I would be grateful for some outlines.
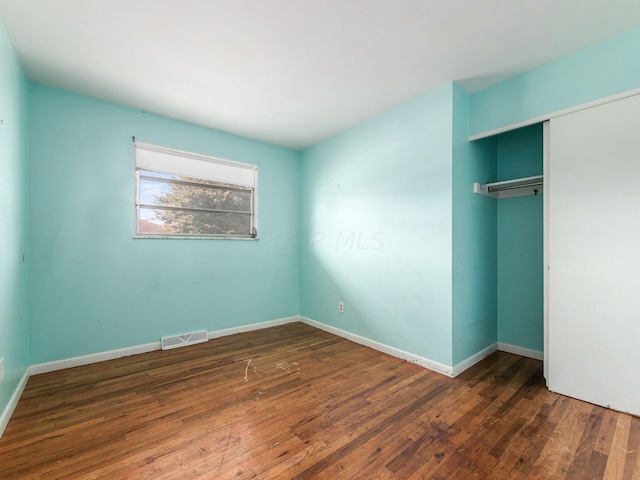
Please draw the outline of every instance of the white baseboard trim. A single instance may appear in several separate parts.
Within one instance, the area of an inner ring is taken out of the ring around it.
[[[236,327],[208,332],[208,338],[211,339],[242,333],[283,325],[300,321],[300,316],[292,316],[279,319],[257,323]]]
[[[450,377],[454,376],[453,368],[446,365],[381,343],[326,324],[301,316],[299,321],[314,327],[336,335],[354,342],[401,359],[405,360]]]
[[[100,362],[157,350],[161,349],[161,342],[154,342],[146,344],[118,349],[65,359],[43,363],[32,365],[29,370],[30,375],[37,375],[56,371]]]
[[[544,353],[541,351],[534,350],[514,345],[498,342],[498,349],[505,352],[514,354],[538,360],[544,360]]]
[[[279,319],[214,331],[208,332],[208,338],[211,339],[283,325],[300,321],[320,329],[401,359],[403,359],[451,377],[456,376],[498,350],[539,360],[543,360],[543,352],[542,352],[500,342],[489,346],[452,367],[381,343],[323,323],[301,316],[292,316]],[[146,344],[65,359],[33,365],[28,370],[28,375],[36,375],[100,362],[157,350],[161,348],[160,341]]]
[[[453,366],[454,377],[457,376],[477,363],[488,357],[490,355],[499,350],[498,342],[490,345],[482,350],[472,355],[466,359]]]
[[[485,348],[452,367],[428,359],[381,343],[323,323],[308,318],[300,315],[299,321],[357,343],[374,349],[401,359],[406,360],[426,368],[451,377],[456,377],[466,370],[487,357],[497,351],[503,351],[534,359],[543,360],[543,352],[528,349],[508,344],[497,342]]]
[[[30,375],[36,375],[100,362],[154,351],[161,349],[161,342],[153,342],[151,343],[123,348],[60,360],[33,365],[29,369]],[[294,316],[237,327],[208,332],[208,339],[219,338],[225,336],[257,330],[282,325],[299,321],[299,316]]]
[[[30,377],[29,368],[27,368],[24,373],[17,386],[10,398],[8,403],[4,410],[0,416],[0,438],[3,434],[16,407]]]

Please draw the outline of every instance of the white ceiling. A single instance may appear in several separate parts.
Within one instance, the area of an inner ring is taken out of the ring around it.
[[[640,25],[640,0],[55,0],[0,0],[0,13],[30,80],[154,113],[300,150],[392,107],[450,81],[458,81],[470,93]]]

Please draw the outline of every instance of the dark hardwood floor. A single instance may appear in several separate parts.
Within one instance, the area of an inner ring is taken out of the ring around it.
[[[252,479],[599,479],[640,480],[640,419],[546,391],[539,361],[498,352],[454,380],[302,324],[295,324],[221,338],[199,345],[168,351],[159,351],[32,377],[0,442],[0,479]]]

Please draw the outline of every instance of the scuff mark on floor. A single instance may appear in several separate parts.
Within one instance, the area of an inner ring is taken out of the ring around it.
[[[286,361],[282,361],[276,365],[276,368],[279,368],[288,373],[291,373],[292,375],[296,375],[301,373],[298,362],[294,362],[290,363]]]
[[[258,378],[262,378],[263,376],[260,369],[256,366],[255,361],[252,365],[252,359],[248,359],[245,367],[244,375],[244,379],[245,383],[247,383],[249,379],[250,373],[249,367],[252,366],[253,370],[253,374],[257,376]]]
[[[250,358],[247,362],[246,369],[245,367],[244,379],[245,383],[248,382],[248,373],[249,365],[250,365],[252,360]]]

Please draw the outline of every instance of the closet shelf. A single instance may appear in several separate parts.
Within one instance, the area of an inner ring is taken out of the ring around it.
[[[543,175],[535,176],[485,184],[475,182],[472,190],[476,193],[496,198],[506,198],[529,195],[537,195],[543,193]]]

